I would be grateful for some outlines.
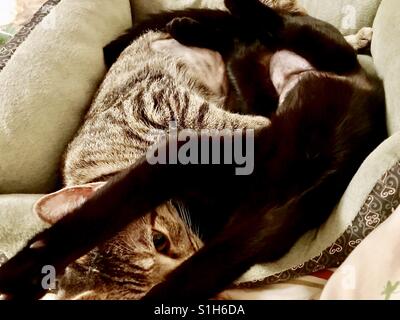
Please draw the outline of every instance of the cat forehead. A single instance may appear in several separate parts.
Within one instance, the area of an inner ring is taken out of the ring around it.
[[[176,237],[183,238],[185,233],[185,225],[173,205],[167,203],[160,206],[146,215],[136,220],[130,224],[115,237],[114,237],[112,241],[128,241],[133,244],[134,241],[138,246],[142,245],[147,246],[152,243],[153,233],[154,230],[161,232],[169,236],[170,240],[174,240]]]
[[[178,237],[182,239],[187,236],[189,231],[190,227],[181,217],[178,211],[174,205],[170,202],[168,202],[159,207],[153,212],[152,217],[152,223],[155,229],[162,232],[168,233],[172,237]]]

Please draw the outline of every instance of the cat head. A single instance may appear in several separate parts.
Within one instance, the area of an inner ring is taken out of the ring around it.
[[[134,222],[114,237],[96,248],[76,261],[67,268],[64,275],[58,278],[59,283],[57,299],[139,299],[155,285],[163,281],[166,275],[203,246],[198,236],[191,230],[189,220],[182,209],[178,211],[177,205],[168,202]],[[53,224],[67,215],[74,209],[80,206],[106,183],[100,182],[78,186],[68,187],[43,197],[35,204],[34,210],[39,217],[46,222]],[[90,229],[86,235],[90,238]]]

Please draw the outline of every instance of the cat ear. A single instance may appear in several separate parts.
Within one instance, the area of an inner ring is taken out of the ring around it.
[[[36,214],[44,221],[51,224],[55,223],[80,206],[94,194],[96,190],[102,187],[107,182],[97,182],[78,186],[67,187],[58,191],[42,197],[36,202],[33,209]]]

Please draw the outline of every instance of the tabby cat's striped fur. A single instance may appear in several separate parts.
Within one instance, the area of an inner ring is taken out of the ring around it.
[[[136,41],[122,53],[117,63],[113,65],[100,88],[78,134],[69,146],[65,156],[63,174],[66,185],[82,184],[95,181],[101,181],[134,163],[154,142],[154,129],[168,130],[169,122],[175,120],[179,128],[202,129],[218,129],[255,128],[269,123],[266,118],[231,113],[223,110],[225,96],[224,91],[214,92],[201,80],[193,67],[188,66],[182,58],[165,52],[156,51],[150,46],[158,40],[167,39],[168,35],[163,33],[149,32]]]

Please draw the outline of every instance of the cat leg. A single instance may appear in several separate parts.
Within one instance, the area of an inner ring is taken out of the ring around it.
[[[232,50],[233,50],[233,38],[232,33],[234,28],[232,24],[232,19],[227,19],[219,20],[216,24],[206,19],[202,19],[200,20],[189,17],[178,17],[169,22],[166,27],[166,31],[177,41],[186,46],[199,47],[217,51],[224,56]]]
[[[356,52],[353,48],[345,39],[338,29],[327,23],[308,16],[287,17],[286,26],[281,36],[283,41],[282,45],[282,49],[290,50],[304,58],[318,70],[332,72],[340,74],[357,71],[360,66],[358,62]]]
[[[167,201],[174,194],[173,185],[168,188],[162,188],[163,192],[154,192],[155,186],[162,186],[167,181],[172,181],[176,176],[173,166],[161,165],[150,165],[144,158],[129,169],[113,179],[102,188],[90,199],[72,213],[59,221],[51,227],[31,239],[19,253],[0,268],[0,292],[10,295],[15,299],[27,299],[40,298],[46,291],[41,285],[43,267],[49,265],[54,267],[58,275],[63,274],[66,266],[88,252],[96,245],[116,234],[128,224],[126,215],[131,216],[128,220],[134,219],[149,212],[160,204]],[[127,182],[132,179],[131,183]]]
[[[292,51],[306,59],[318,70],[339,73],[343,73],[355,71],[359,66],[355,50],[350,46],[338,29],[327,23],[313,17],[300,15],[280,15],[269,7],[256,0],[245,1],[235,0],[226,0],[225,4],[237,18],[237,29],[243,28],[247,33],[256,35],[256,39],[261,41],[265,46],[270,47],[276,40],[279,49],[286,49]]]
[[[94,247],[112,237],[134,220],[146,214],[163,203],[174,197],[183,196],[188,192],[198,192],[204,190],[206,198],[210,189],[209,181],[214,180],[224,183],[236,174],[232,165],[222,166],[177,165],[151,164],[154,155],[147,155],[141,159],[134,165],[112,179],[81,206],[46,230],[31,239],[21,251],[0,268],[0,292],[14,299],[32,299],[41,297],[47,292],[41,284],[43,277],[42,270],[44,266],[53,266],[58,276],[64,273],[66,266],[88,252]],[[164,154],[170,157],[170,145],[167,140],[158,147],[158,154]],[[184,140],[170,143],[176,143],[177,150],[186,143]],[[211,188],[214,197],[219,191]],[[200,139],[202,136],[194,135],[191,139]],[[185,181],[185,183],[176,183],[176,181]],[[198,141],[197,146],[203,145]]]
[[[256,43],[256,44],[247,47],[243,50],[237,48],[232,55],[226,64],[227,72],[231,84],[240,98],[243,106],[241,111],[247,114],[257,114],[269,118],[277,111],[279,100],[279,96],[272,81],[270,71],[270,62],[273,55],[272,51]]]

